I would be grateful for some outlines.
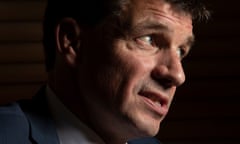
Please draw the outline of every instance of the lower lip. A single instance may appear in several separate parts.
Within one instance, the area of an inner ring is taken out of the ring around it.
[[[150,99],[146,97],[142,96],[143,99],[146,104],[154,111],[158,114],[162,116],[166,115],[168,111],[167,105],[164,105],[164,104],[160,106],[161,105],[156,104]]]

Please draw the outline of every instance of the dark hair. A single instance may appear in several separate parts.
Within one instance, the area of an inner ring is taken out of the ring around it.
[[[176,7],[178,9],[183,10],[183,11],[188,13],[191,14],[193,21],[196,22],[207,20],[208,20],[209,16],[210,16],[210,12],[206,9],[206,7],[202,2],[201,4],[201,0],[165,0],[165,1],[170,3]]]
[[[43,45],[45,53],[45,59],[46,71],[50,71],[54,66],[56,54],[55,53],[56,49],[55,40],[55,28],[57,24],[62,18],[67,17],[71,17],[78,21],[80,25],[85,26],[94,26],[98,24],[102,21],[108,16],[115,15],[119,15],[123,6],[129,2],[129,0],[84,0],[80,1],[76,0],[70,0],[66,1],[62,0],[60,1],[48,0],[47,6],[45,12],[43,24]],[[194,21],[197,20],[207,19],[210,13],[206,9],[204,5],[199,2],[199,0],[164,0],[168,2],[178,9],[187,13],[191,14]]]

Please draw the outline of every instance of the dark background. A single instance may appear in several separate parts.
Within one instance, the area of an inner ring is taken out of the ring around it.
[[[240,144],[240,45],[240,1],[236,0],[221,1],[219,0],[204,0],[212,12],[212,17],[210,21],[196,26],[194,30],[196,35],[196,42],[189,56],[184,62],[185,71],[187,76],[187,80],[185,84],[178,89],[176,96],[174,100],[169,114],[162,124],[161,130],[158,137],[168,144]]]
[[[212,12],[212,17],[210,21],[196,26],[194,29],[197,41],[190,54],[184,61],[184,65],[187,77],[186,83],[178,89],[177,93],[170,110],[169,114],[163,122],[158,137],[166,144],[240,144],[240,89],[239,85],[240,77],[240,46],[239,48],[240,36],[240,8],[238,0],[219,1],[215,0],[205,1]],[[22,98],[31,98],[46,79],[46,75],[43,63],[44,59],[41,42],[42,38],[41,23],[46,0],[0,0],[0,95],[0,103],[5,103]]]

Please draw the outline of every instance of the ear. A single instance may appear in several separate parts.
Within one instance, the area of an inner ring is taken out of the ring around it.
[[[76,64],[76,60],[80,43],[80,27],[75,19],[71,18],[63,18],[58,24],[55,30],[56,41],[57,51],[64,59],[66,63],[70,66],[74,67]]]

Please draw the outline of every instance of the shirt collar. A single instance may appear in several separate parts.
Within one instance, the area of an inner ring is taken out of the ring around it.
[[[57,97],[53,91],[49,86],[47,86],[46,91],[46,93],[50,109],[51,112],[56,123],[57,131],[60,141],[61,144],[82,144],[80,143],[87,144],[105,144],[101,138],[91,129],[82,122],[65,106]]]

